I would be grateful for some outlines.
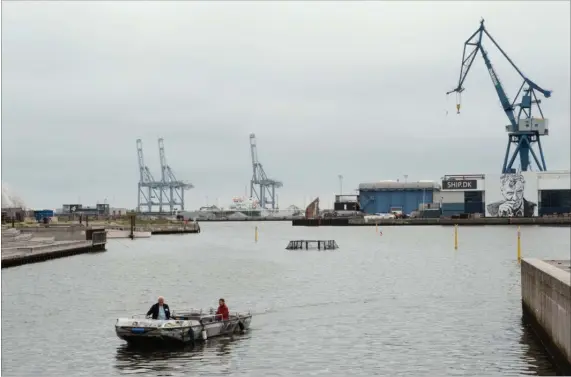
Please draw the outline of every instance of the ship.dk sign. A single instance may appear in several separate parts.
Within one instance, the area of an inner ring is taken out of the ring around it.
[[[442,189],[447,190],[473,190],[477,189],[477,180],[448,180],[446,181],[442,181]]]

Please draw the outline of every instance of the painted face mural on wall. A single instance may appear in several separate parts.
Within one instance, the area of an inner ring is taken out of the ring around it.
[[[506,201],[500,205],[499,212],[500,216],[523,216],[523,198],[525,186],[525,182],[524,178],[520,173],[519,175],[513,174],[506,175],[501,176],[501,192]]]
[[[520,173],[514,174],[503,174],[500,178],[500,189],[503,199],[504,200],[489,204],[487,207],[488,211],[491,216],[504,217],[530,217],[534,215],[534,210],[537,204],[524,199],[525,185],[525,177]]]

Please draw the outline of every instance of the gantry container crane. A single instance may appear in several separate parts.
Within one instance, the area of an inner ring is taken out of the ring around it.
[[[501,103],[502,107],[510,122],[505,128],[508,133],[508,142],[502,169],[502,174],[516,172],[512,167],[518,154],[522,171],[531,171],[530,152],[540,172],[547,170],[540,138],[548,135],[548,119],[544,118],[540,105],[541,101],[537,97],[535,91],[542,93],[546,98],[550,97],[552,92],[541,88],[531,80],[526,77],[496,42],[484,27],[484,22],[482,18],[479,29],[465,42],[460,75],[458,85],[454,90],[447,92],[447,95],[456,92],[457,96],[457,113],[460,114],[460,95],[464,91],[463,84],[478,52],[480,50],[485,63]],[[482,45],[482,40],[484,33],[490,39],[521,77],[523,82],[512,103],[510,102],[485,50]],[[537,105],[540,118],[532,116],[532,105]],[[510,159],[510,144],[517,144]],[[539,159],[532,146],[537,143],[539,151]],[[516,103],[520,94],[522,94],[520,103]],[[468,54],[466,52],[471,49],[473,50]]]
[[[161,170],[161,178],[159,190],[159,212],[163,213],[163,206],[168,207],[171,214],[176,210],[185,210],[185,200],[184,191],[194,188],[194,185],[177,179],[172,169],[167,163],[163,138],[159,138],[158,141]]]
[[[144,161],[142,140],[137,138],[136,143],[138,156],[138,160],[140,176],[140,180],[138,183],[138,194],[137,211],[142,212],[146,211],[151,213],[153,206],[160,205],[157,200],[159,197],[160,183],[155,180],[150,170]]]
[[[160,137],[158,141],[161,167],[161,180],[156,181],[144,160],[143,154],[142,139],[136,139],[140,177],[138,184],[138,194],[137,211],[150,213],[157,207],[160,214],[168,208],[169,213],[173,213],[177,210],[185,210],[184,191],[194,187],[192,184],[180,181],[176,178],[172,169],[167,163],[164,147],[164,140]]]
[[[271,205],[271,209],[277,209],[277,198],[275,189],[283,187],[283,183],[277,180],[268,178],[263,168],[262,164],[258,160],[256,139],[255,134],[251,133],[250,136],[250,146],[253,174],[250,183],[250,198],[256,198],[261,208],[267,208],[267,205]],[[258,190],[256,190],[256,186],[258,186]]]

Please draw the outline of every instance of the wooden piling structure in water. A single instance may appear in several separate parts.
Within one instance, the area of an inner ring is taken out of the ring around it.
[[[307,250],[311,249],[324,250],[334,250],[339,248],[335,240],[293,240],[288,243],[286,250]]]
[[[136,226],[136,215],[135,213],[131,213],[129,214],[130,222],[130,231],[129,238],[132,240],[134,240],[134,234]]]

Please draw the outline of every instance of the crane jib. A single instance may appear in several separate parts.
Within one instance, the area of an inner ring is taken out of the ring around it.
[[[499,82],[493,69],[490,67],[488,70],[494,85],[497,86],[499,85]]]

